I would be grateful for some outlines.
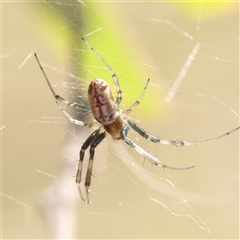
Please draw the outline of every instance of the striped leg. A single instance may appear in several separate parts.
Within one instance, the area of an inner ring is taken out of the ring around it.
[[[80,185],[82,178],[81,180],[82,175],[83,159],[84,159],[85,151],[90,145],[92,143],[99,137],[100,133],[100,129],[94,131],[87,139],[83,144],[80,151],[79,156],[79,162],[76,177],[76,182],[77,186],[80,196],[83,201],[86,201],[82,194]]]
[[[100,55],[88,42],[89,41],[86,41],[82,36],[82,39],[85,43],[94,53],[106,67],[109,71],[113,79],[115,86],[117,90],[117,94],[116,103],[117,106],[121,103],[122,99],[122,90],[121,92],[119,81],[117,76],[113,69],[109,66],[109,65]]]
[[[102,141],[106,136],[106,132],[102,132],[95,138],[94,139],[91,144],[90,149],[90,157],[89,161],[88,166],[86,177],[85,183],[86,193],[86,201],[89,205],[90,203],[90,196],[89,198],[90,193],[90,189],[89,189],[91,182],[92,171],[93,165],[93,161],[95,150],[95,149],[98,145],[98,144],[102,142]]]
[[[147,152],[140,147],[129,138],[127,136],[129,129],[130,128],[126,125],[122,128],[121,133],[121,139],[126,142],[126,143],[132,147],[145,158],[152,163],[157,166],[159,166],[163,168],[166,168],[176,170],[186,170],[192,168],[196,166],[196,164],[189,166],[181,168],[176,167],[172,167],[164,164],[160,162],[161,161]]]
[[[144,95],[146,90],[147,90],[148,85],[150,81],[149,77],[140,96],[136,102],[133,102],[135,103],[131,105],[124,113],[127,115],[135,108],[139,105]]]
[[[73,107],[79,110],[83,113],[89,113],[91,112],[89,106],[87,106],[81,103],[73,102],[67,100],[62,97],[55,92],[44,70],[38,58],[36,52],[34,55],[39,66],[51,92],[55,99],[55,101],[56,103],[63,112],[68,119],[73,123],[77,125],[86,126],[91,126],[91,124],[86,124],[83,122],[78,120],[71,117],[61,105],[62,102],[66,104],[68,108],[69,106],[72,107]]]
[[[127,122],[132,129],[140,135],[146,139],[148,139],[153,142],[155,143],[159,143],[167,145],[176,146],[178,147],[183,146],[191,146],[206,143],[211,142],[226,136],[238,130],[240,127],[238,127],[228,132],[216,137],[204,140],[188,142],[189,141],[177,140],[171,140],[161,139],[149,134],[150,133],[148,133],[134,122],[132,120],[128,119],[127,118]]]

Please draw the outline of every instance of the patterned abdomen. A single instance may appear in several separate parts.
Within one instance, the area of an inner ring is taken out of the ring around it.
[[[88,98],[91,110],[94,117],[97,121],[103,125],[106,125],[111,123],[115,120],[116,116],[116,107],[114,98],[111,90],[108,84],[103,80],[98,78],[99,79],[94,79],[90,84],[88,90]]]

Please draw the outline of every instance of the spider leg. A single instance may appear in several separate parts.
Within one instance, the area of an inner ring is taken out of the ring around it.
[[[150,81],[149,77],[148,79],[140,96],[137,101],[133,104],[124,112],[126,115],[130,113],[133,109],[139,105],[144,95]]]
[[[135,143],[129,138],[127,136],[129,129],[128,125],[126,125],[122,128],[121,133],[121,139],[126,142],[126,143],[132,147],[145,158],[152,163],[157,166],[159,166],[163,168],[166,168],[176,170],[186,170],[192,168],[196,166],[196,164],[185,167],[180,168],[176,167],[172,167],[164,164],[160,162],[157,158],[153,156],[144,150],[139,146]]]
[[[95,150],[95,149],[98,145],[98,144],[102,142],[102,141],[106,136],[106,132],[103,132],[94,138],[94,139],[91,144],[90,149],[90,156],[88,166],[86,177],[85,183],[86,193],[86,201],[89,205],[91,203],[89,195],[90,195],[90,189],[89,189],[91,182],[92,171],[93,165],[93,161]]]
[[[57,100],[55,100],[56,103],[60,109],[69,120],[71,122],[74,124],[82,126],[93,127],[93,125],[97,124],[98,123],[94,120],[93,122],[89,123],[85,123],[76,119],[72,118],[61,105],[59,101]]]
[[[58,95],[57,95],[52,86],[38,58],[36,53],[34,53],[34,55],[39,66],[42,72],[49,87],[55,99],[55,101],[58,106],[72,123],[83,126],[84,125],[88,125],[83,122],[72,118],[61,105],[61,102],[65,103],[67,106],[68,107],[73,107],[79,110],[83,113],[89,113],[91,112],[89,107],[83,104],[77,103],[78,102],[73,102],[66,100],[62,97]]]
[[[83,196],[81,190],[80,186],[82,173],[83,161],[85,153],[85,150],[99,138],[100,135],[101,137],[100,129],[94,131],[86,140],[83,144],[80,151],[79,156],[79,162],[76,177],[76,182],[77,186],[80,196],[83,201],[86,201]],[[93,155],[90,154],[90,159],[93,159]],[[91,168],[93,167],[91,166],[90,165],[90,161],[89,164],[88,169]],[[88,178],[88,182],[89,181],[88,177],[86,177],[86,183]],[[91,164],[92,166],[92,162],[91,160]],[[91,153],[91,150],[90,151]],[[88,176],[88,173],[87,174]],[[90,177],[91,178],[91,175]],[[88,203],[88,200],[87,201]]]
[[[183,146],[191,146],[206,143],[211,142],[224,137],[240,129],[240,126],[228,132],[216,137],[204,140],[196,141],[191,141],[191,142],[180,140],[171,140],[161,139],[151,135],[148,133],[134,122],[131,120],[127,118],[127,122],[132,129],[140,135],[146,139],[148,139],[153,142],[155,143],[159,143],[167,145],[176,146],[178,147]]]
[[[121,92],[119,81],[117,76],[113,69],[109,66],[109,65],[100,55],[88,42],[89,41],[85,40],[82,36],[82,39],[85,43],[94,53],[106,67],[109,71],[110,72],[114,82],[115,86],[117,90],[117,94],[116,103],[117,106],[121,103],[122,99],[122,90]]]

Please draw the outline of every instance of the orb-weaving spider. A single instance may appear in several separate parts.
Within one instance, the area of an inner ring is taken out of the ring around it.
[[[189,142],[178,140],[169,140],[161,139],[151,135],[139,126],[127,116],[133,109],[139,105],[149,84],[150,79],[148,79],[142,92],[138,100],[131,105],[127,110],[122,110],[118,108],[122,100],[122,93],[117,75],[114,71],[92,46],[83,38],[82,39],[85,43],[94,53],[111,73],[117,92],[116,100],[115,101],[111,90],[108,84],[103,80],[98,78],[93,80],[90,84],[88,90],[88,98],[90,109],[89,107],[76,102],[72,102],[65,99],[55,93],[42,66],[35,52],[35,57],[53,95],[56,103],[70,121],[75,124],[83,126],[91,127],[96,124],[100,127],[92,133],[82,145],[79,155],[79,161],[76,178],[76,182],[79,193],[82,200],[90,204],[90,188],[95,148],[101,143],[108,133],[113,139],[118,140],[122,139],[126,143],[133,148],[145,158],[155,165],[160,167],[178,170],[184,170],[192,168],[196,166],[196,164],[185,167],[172,167],[162,163],[161,161],[144,150],[130,139],[128,136],[129,127],[131,128],[145,139],[148,139],[152,142],[175,146],[190,146],[210,142],[226,136],[240,128],[240,126],[220,136],[205,140]],[[61,105],[62,102],[83,112],[87,112],[91,113],[95,119],[92,123],[85,123],[71,117]],[[90,157],[87,170],[85,182],[86,194],[86,200],[83,196],[80,186],[83,166],[83,162],[85,151],[90,145]]]

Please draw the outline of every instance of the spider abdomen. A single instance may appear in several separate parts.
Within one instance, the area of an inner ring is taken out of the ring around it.
[[[114,98],[111,90],[108,84],[103,80],[98,78],[99,79],[94,79],[90,84],[88,90],[88,98],[92,114],[97,121],[103,125],[107,125],[112,123],[115,120],[116,116],[116,107]]]

